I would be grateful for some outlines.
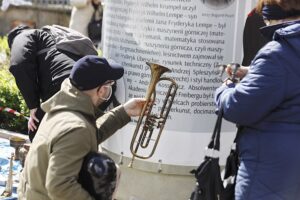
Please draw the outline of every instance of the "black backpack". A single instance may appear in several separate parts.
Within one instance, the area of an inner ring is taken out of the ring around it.
[[[69,28],[58,25],[48,25],[41,28],[41,29],[49,33],[52,37],[55,42],[55,48],[64,52],[68,52],[81,57],[88,55],[98,55],[96,48],[93,43],[89,38],[74,30]],[[38,51],[37,55],[40,55],[50,50],[52,48],[46,48],[39,51]]]

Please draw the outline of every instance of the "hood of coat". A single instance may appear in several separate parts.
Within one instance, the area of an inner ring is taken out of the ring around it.
[[[289,46],[293,47],[295,53],[298,53],[299,57],[300,47],[300,19],[298,22],[287,27],[280,29],[276,30],[275,34],[274,35],[274,39],[275,41],[283,39],[283,40],[289,44]]]
[[[95,118],[96,114],[96,107],[94,106],[90,97],[79,90],[71,84],[69,78],[68,78],[63,81],[63,82],[61,86],[61,90],[54,95],[49,99],[41,105],[42,109],[47,113],[53,113],[53,112],[66,110],[67,111],[72,111],[79,112],[85,115],[88,115],[94,118]]]
[[[11,48],[14,38],[18,35],[24,30],[28,29],[32,29],[28,26],[24,25],[19,25],[21,26],[18,26],[10,31],[8,34],[8,42],[9,48]]]
[[[279,38],[277,37],[289,37],[294,36],[298,34],[299,36],[300,32],[300,20],[296,20],[298,21],[291,21],[274,25],[269,26],[265,26],[260,29],[261,33],[269,40],[275,40]]]

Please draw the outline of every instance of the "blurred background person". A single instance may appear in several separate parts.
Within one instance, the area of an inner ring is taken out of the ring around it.
[[[260,30],[261,27],[265,26],[265,24],[261,15],[257,13],[255,7],[248,15],[247,19],[246,20],[243,35],[243,51],[244,55],[242,63],[243,66],[248,66],[252,63],[251,62],[257,53],[268,41],[261,33]]]
[[[103,8],[100,0],[71,0],[70,3],[73,6],[70,19],[69,28],[70,28],[79,32],[86,36],[91,38],[91,39],[97,47],[101,40],[101,36],[97,38],[97,40],[93,37],[92,33],[88,31],[90,22],[91,23],[95,23],[95,19],[99,27],[99,30],[95,30],[98,32],[98,35],[101,34],[102,27]],[[101,23],[101,26],[99,26],[99,23]]]

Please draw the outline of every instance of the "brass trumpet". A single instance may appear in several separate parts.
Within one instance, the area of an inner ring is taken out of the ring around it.
[[[160,77],[166,72],[172,71],[166,67],[157,64],[146,62],[146,64],[150,67],[151,71],[151,79],[147,91],[145,98],[146,102],[142,110],[142,112],[138,120],[137,125],[134,132],[132,140],[131,139],[130,149],[133,155],[129,167],[132,167],[133,162],[136,157],[143,159],[148,159],[154,154],[163,129],[172,105],[178,86],[176,82],[172,79],[168,77]],[[156,84],[161,81],[169,81],[170,83],[168,91],[166,94],[163,105],[158,115],[154,114],[151,114],[152,109],[154,104],[153,103],[156,97]],[[144,149],[148,148],[149,154],[147,155],[141,155],[137,153],[140,147]],[[152,145],[152,149],[149,150],[150,141],[154,141],[154,144]],[[158,129],[156,139],[151,137],[155,137],[154,130]]]

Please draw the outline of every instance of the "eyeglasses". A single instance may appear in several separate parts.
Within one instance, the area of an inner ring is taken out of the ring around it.
[[[115,84],[115,81],[108,81],[106,82],[102,85],[107,85],[111,86]]]
[[[97,92],[99,92],[100,88],[103,86],[113,86],[115,83],[115,81],[108,81],[104,83],[98,87]]]

